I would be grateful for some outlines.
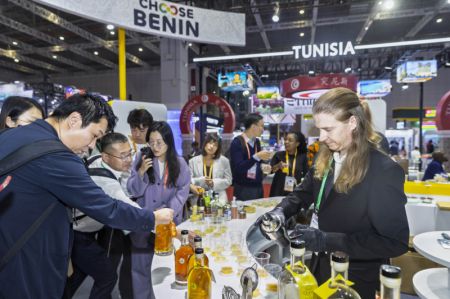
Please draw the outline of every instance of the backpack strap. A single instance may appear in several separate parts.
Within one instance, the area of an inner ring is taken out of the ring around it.
[[[69,151],[69,149],[57,140],[42,140],[30,144],[26,144],[0,160],[0,177],[9,173],[17,169],[33,160],[45,155],[58,152]],[[0,272],[2,271],[11,258],[15,256],[21,249],[29,239],[47,218],[58,202],[54,200],[45,210],[22,235],[13,245],[0,260]]]
[[[118,179],[109,169],[103,168],[97,167],[99,168],[88,168],[88,172],[90,176],[97,176],[109,178],[116,180],[118,180]]]

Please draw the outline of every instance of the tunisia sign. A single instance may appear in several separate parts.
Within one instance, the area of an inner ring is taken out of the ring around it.
[[[292,48],[294,52],[295,58],[299,60],[300,56],[304,59],[320,57],[327,57],[351,55],[356,55],[355,50],[351,42],[347,41],[348,42],[337,42],[305,45],[293,46]]]

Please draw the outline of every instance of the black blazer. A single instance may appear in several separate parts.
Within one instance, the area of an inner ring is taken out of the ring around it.
[[[319,222],[319,229],[327,233],[326,250],[330,252],[339,250],[347,253],[350,257],[349,279],[355,282],[355,288],[363,298],[371,297],[379,283],[379,265],[388,262],[389,258],[398,256],[406,252],[408,248],[409,230],[405,208],[406,198],[404,191],[405,174],[401,167],[386,155],[376,150],[371,150],[369,168],[363,181],[355,186],[346,194],[338,193],[333,189],[334,181],[333,172],[330,171],[318,214]],[[315,205],[322,181],[313,177],[314,169],[312,167],[301,184],[279,204],[287,219],[302,208],[307,209],[311,204]],[[312,269],[320,284],[330,277],[329,256],[322,254],[317,269]]]
[[[284,186],[286,175],[281,169],[275,172],[271,186],[270,197],[279,196],[285,196],[289,194],[289,192],[284,191]],[[297,154],[296,165],[294,177],[295,177],[298,183],[299,183],[306,174],[308,170],[306,154]],[[270,163],[272,167],[282,161],[286,163],[286,151],[280,151],[275,154]],[[294,161],[294,156],[289,155],[289,166],[292,170],[293,159]]]

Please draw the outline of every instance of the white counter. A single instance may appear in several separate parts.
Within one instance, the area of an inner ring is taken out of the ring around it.
[[[442,238],[441,233],[444,231],[437,231],[433,232],[429,232],[417,235],[413,240],[413,243],[416,250],[425,257],[448,268],[435,268],[423,270],[415,274],[413,278],[413,283],[415,291],[421,298],[432,299],[437,298],[442,299],[446,299],[450,298],[450,249],[444,249],[436,240]],[[446,231],[445,232],[450,233],[450,231]]]
[[[174,269],[174,258],[173,254],[169,256],[159,256],[155,255],[152,264],[152,274],[153,288],[157,299],[181,298],[185,298],[186,288],[181,288],[174,283],[175,278]],[[239,267],[235,257],[228,250],[223,252],[223,256],[228,260],[225,262],[216,262],[210,251],[206,252],[209,259],[209,265],[215,274],[216,283],[213,283],[213,289],[212,298],[222,298],[222,290],[224,285],[232,286],[240,295],[242,291],[240,284],[240,274],[238,275],[237,271]],[[246,219],[237,219],[225,222],[228,231],[222,235],[222,240],[225,245],[230,243],[229,233],[233,231],[238,231],[242,232],[243,253],[249,255],[245,242],[245,236],[247,231],[260,215],[272,209],[274,207],[256,207],[256,213],[248,214]],[[267,276],[268,277],[260,278],[258,289],[261,295],[255,298],[259,299],[266,298],[273,298],[265,291],[267,283],[277,283],[274,278]],[[186,221],[177,227],[183,229],[195,230],[199,228],[197,222]],[[223,275],[219,272],[223,266],[229,266],[233,267],[233,274],[229,275]],[[203,238],[203,247],[210,247],[211,239],[213,239],[212,235],[208,235]],[[279,201],[281,197],[276,198],[262,199],[257,201],[264,201],[271,200],[274,204]],[[245,204],[248,205],[256,201],[247,201]]]

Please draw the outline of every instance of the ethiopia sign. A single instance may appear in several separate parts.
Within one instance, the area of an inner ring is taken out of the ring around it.
[[[95,20],[103,23],[112,24],[122,28],[166,37],[206,43],[245,46],[245,14],[225,12],[205,9],[164,1],[142,0],[60,0],[33,0],[35,1],[86,18]]]
[[[337,42],[307,45],[293,46],[292,48],[294,52],[295,58],[299,60],[300,56],[304,59],[320,57],[324,57],[343,56],[350,54],[355,56],[355,50],[351,42],[347,41],[348,42]]]

